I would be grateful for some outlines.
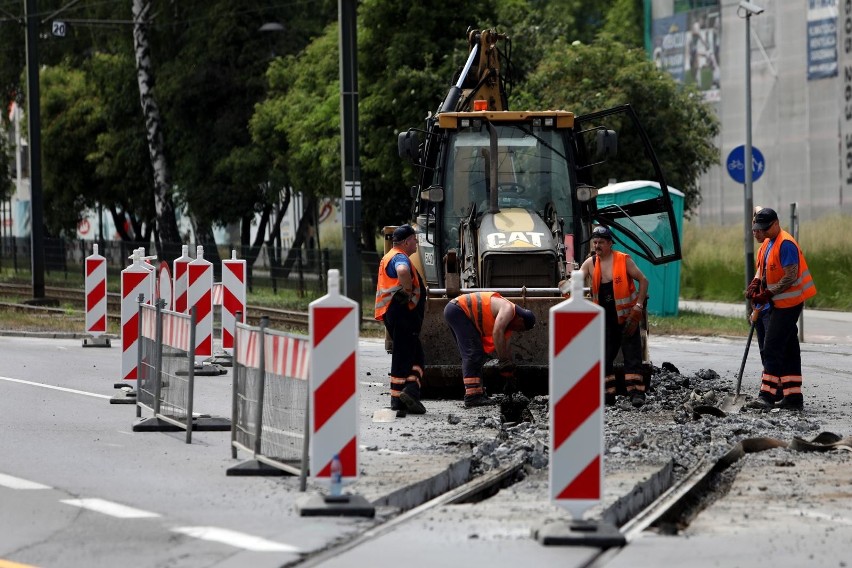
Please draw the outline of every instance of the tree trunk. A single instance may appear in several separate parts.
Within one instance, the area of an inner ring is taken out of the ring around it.
[[[204,250],[204,259],[213,263],[214,277],[214,281],[221,282],[221,258],[216,244],[212,226],[208,223],[199,222],[194,218],[192,218],[193,229],[196,237],[196,245],[202,246]]]
[[[158,254],[161,259],[169,261],[180,256],[181,240],[177,225],[175,208],[172,196],[170,175],[165,155],[161,120],[158,106],[152,92],[152,87],[154,82],[148,37],[148,19],[151,8],[151,0],[133,0],[132,8],[134,24],[133,31],[138,83],[142,110],[145,119],[148,147],[154,174],[154,196],[160,247]]]
[[[312,196],[306,200],[299,223],[294,240],[290,248],[286,259],[280,273],[282,278],[288,278],[297,257],[301,254],[300,250],[306,240],[308,225],[314,222],[314,213],[316,209],[316,198]]]
[[[241,223],[241,245],[244,251],[243,256],[246,261],[247,271],[247,282],[250,288],[252,287],[253,266],[257,259],[263,244],[266,228],[272,209],[272,205],[268,203],[264,205],[259,223],[256,237],[253,243],[250,238],[251,224],[253,220],[253,216],[244,216]]]

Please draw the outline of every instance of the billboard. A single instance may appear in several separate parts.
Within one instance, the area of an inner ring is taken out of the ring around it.
[[[679,82],[695,85],[703,94],[705,101],[716,102],[720,100],[720,59],[721,37],[721,14],[717,3],[717,6],[686,11],[654,20],[652,28],[652,58],[659,69],[666,71]]]
[[[807,25],[807,80],[814,80],[837,76],[838,70],[837,35],[837,7],[836,0],[808,0]]]

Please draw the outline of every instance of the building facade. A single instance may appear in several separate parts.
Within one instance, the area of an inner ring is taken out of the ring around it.
[[[795,201],[802,221],[836,213],[852,214],[852,0],[753,0],[764,12],[750,16],[752,145],[763,155],[763,162],[755,161],[753,204],[775,208],[783,218]],[[733,149],[746,143],[746,15],[738,0],[646,0],[649,14],[646,38],[648,51],[657,64],[681,82],[696,84],[716,111],[722,127],[718,143],[721,156],[720,163],[700,178],[702,202],[694,217],[698,223],[729,225],[743,222],[745,208],[744,185],[733,178],[728,169],[737,167],[736,159],[727,160]]]

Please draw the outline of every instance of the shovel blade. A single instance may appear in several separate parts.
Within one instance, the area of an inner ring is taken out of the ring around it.
[[[746,395],[727,395],[720,405],[720,409],[727,413],[736,413],[740,411],[747,401]]]

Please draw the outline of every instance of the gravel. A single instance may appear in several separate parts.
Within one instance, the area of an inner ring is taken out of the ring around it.
[[[726,453],[738,442],[746,438],[767,437],[789,441],[795,436],[811,440],[819,431],[819,422],[804,412],[774,410],[767,412],[745,409],[738,413],[716,416],[693,412],[697,406],[712,406],[718,408],[728,395],[734,392],[735,378],[724,378],[712,369],[701,369],[694,373],[683,373],[670,363],[664,363],[659,369],[655,366],[645,406],[635,409],[626,397],[619,396],[615,405],[605,409],[605,461],[608,471],[628,470],[638,465],[674,460],[677,474],[690,470],[703,459],[714,461]],[[493,416],[481,416],[471,424],[472,428],[499,428],[496,438],[479,443],[473,448],[474,473],[482,473],[519,461],[536,470],[546,468],[549,460],[548,397],[539,395],[528,402],[530,421],[501,423],[496,406]],[[457,418],[451,414],[448,420],[454,425]]]

